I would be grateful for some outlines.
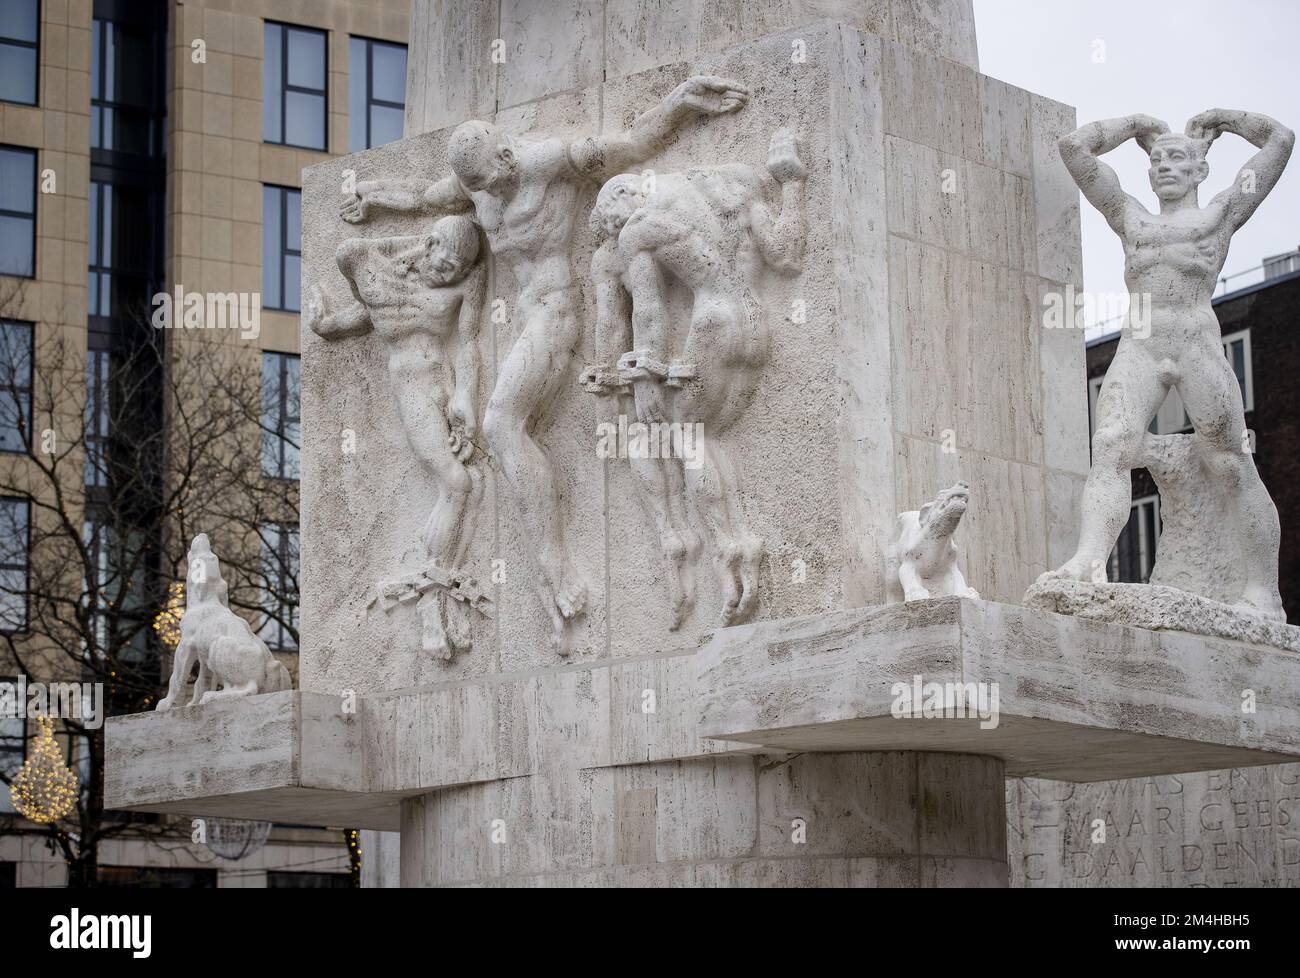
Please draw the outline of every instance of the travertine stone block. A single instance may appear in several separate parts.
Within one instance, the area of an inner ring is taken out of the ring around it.
[[[962,478],[980,489],[960,533],[966,582],[986,597],[1011,600],[1046,567],[1054,493],[1074,489],[1062,476],[1081,472],[1070,418],[1085,418],[1081,334],[1046,338],[1038,319],[1040,242],[1077,236],[1076,213],[1054,199],[1064,190],[1053,163],[1030,154],[1030,135],[1073,124],[1065,115],[1037,118],[1030,95],[999,83],[985,85],[971,68],[906,45],[825,22],[503,109],[491,121],[514,133],[571,136],[622,131],[694,73],[734,78],[751,88],[749,104],[733,115],[688,122],[645,167],[661,175],[728,160],[762,165],[773,132],[793,127],[807,164],[807,243],[802,274],[764,279],[762,299],[773,342],[751,406],[722,436],[735,463],[750,530],[763,541],[757,618],[793,617],[884,601],[884,555],[898,512]],[[410,456],[382,360],[363,343],[329,343],[304,331],[303,680],[306,689],[394,690],[500,672],[530,672],[558,661],[548,641],[549,623],[535,593],[535,551],[493,466],[483,462],[486,490],[465,568],[490,590],[496,614],[472,620],[472,652],[446,664],[420,652],[417,616],[408,607],[368,608],[376,583],[416,569],[420,523],[437,486]],[[719,619],[724,597],[704,554],[698,564],[695,612],[676,630],[667,603],[665,561],[625,460],[597,457],[597,429],[608,411],[576,383],[580,365],[593,362],[594,296],[586,282],[594,240],[578,232],[571,263],[582,294],[580,338],[565,380],[534,432],[556,475],[567,546],[588,590],[587,610],[575,620],[573,661],[690,650]],[[448,171],[442,130],[306,169],[304,189],[304,277],[335,297],[348,295],[333,258],[342,238],[418,234],[426,219],[390,214],[353,227],[338,219],[346,170],[360,181],[395,175],[431,180]],[[501,364],[515,343],[517,284],[493,261],[484,312],[480,416]],[[795,39],[806,45],[807,60],[790,58]],[[1040,211],[1053,216],[1055,230],[1039,227]],[[595,184],[577,206],[590,211]]]
[[[1297,887],[1300,877],[1300,763],[1220,770],[1084,785],[1029,779],[1007,781],[1009,857],[1012,886],[1040,887]]]
[[[575,88],[582,88],[667,64],[687,61],[766,35],[791,32],[787,45],[808,39],[804,26],[827,20],[918,50],[930,57],[973,69],[979,68],[972,0],[547,0],[412,0],[412,26],[409,41],[406,135],[414,136]]]

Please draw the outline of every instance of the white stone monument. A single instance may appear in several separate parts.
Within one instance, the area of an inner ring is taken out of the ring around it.
[[[1071,108],[978,74],[970,0],[742,3],[555,0],[546,3],[414,2],[406,139],[304,171],[304,279],[336,299],[350,288],[336,256],[344,241],[420,241],[446,213],[472,215],[487,242],[477,401],[443,413],[449,448],[484,484],[449,576],[421,533],[446,480],[406,424],[409,390],[380,346],[303,332],[302,690],[109,721],[110,806],[399,830],[401,885],[1008,885],[1005,779],[1014,775],[1084,782],[1294,760],[1300,744],[1300,662],[1264,644],[1230,656],[1212,639],[1063,616],[1017,605],[1028,584],[1075,552],[1073,520],[1089,469],[1082,334],[1040,327],[1042,298],[1081,286],[1077,190],[1056,149],[1076,125]],[[898,513],[960,480],[972,486],[954,564],[962,594],[887,604]],[[433,640],[423,593],[477,587],[449,658]],[[1267,690],[1253,719],[1240,718],[1237,691],[1250,682]]]

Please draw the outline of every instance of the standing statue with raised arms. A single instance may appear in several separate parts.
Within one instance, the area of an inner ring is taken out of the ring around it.
[[[638,118],[627,132],[568,140],[559,138],[523,139],[485,121],[468,121],[454,129],[448,146],[452,174],[438,180],[389,179],[359,182],[341,212],[343,218],[353,223],[368,220],[375,210],[436,213],[474,212],[486,235],[492,255],[510,270],[518,286],[519,335],[503,363],[483,418],[483,435],[516,504],[528,538],[537,550],[541,570],[540,595],[552,622],[554,648],[564,656],[572,650],[572,621],[586,605],[586,587],[567,552],[558,493],[551,465],[530,430],[563,386],[571,358],[580,338],[579,291],[571,274],[571,252],[580,189],[657,154],[675,129],[692,116],[731,113],[743,107],[749,94],[742,85],[727,79],[697,75],[682,83],[658,106]]]
[[[1100,211],[1124,244],[1126,282],[1131,296],[1150,297],[1150,329],[1138,331],[1126,324],[1098,399],[1091,468],[1083,495],[1081,532],[1076,554],[1060,568],[1042,576],[1039,583],[1052,580],[1104,581],[1106,561],[1129,516],[1131,501],[1130,471],[1138,461],[1149,424],[1172,386],[1177,390],[1193,424],[1208,468],[1241,537],[1242,588],[1236,606],[1268,619],[1286,619],[1278,591],[1277,563],[1280,537],[1278,514],[1254,466],[1238,380],[1223,354],[1219,324],[1210,302],[1232,238],[1277,183],[1292,152],[1294,133],[1264,114],[1213,109],[1191,118],[1183,134],[1172,133],[1166,124],[1145,114],[1092,123],[1061,139],[1059,149],[1066,166],[1090,203]],[[1208,174],[1207,152],[1222,133],[1235,133],[1259,148],[1230,186],[1201,208],[1197,190]],[[1154,214],[1122,189],[1116,173],[1098,157],[1133,138],[1150,156],[1149,180],[1161,206]]]

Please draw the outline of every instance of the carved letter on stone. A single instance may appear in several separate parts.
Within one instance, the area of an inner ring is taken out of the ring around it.
[[[218,559],[212,551],[206,533],[194,538],[188,554],[188,573],[186,585],[186,608],[180,624],[181,637],[176,650],[167,694],[156,706],[157,711],[171,709],[182,697],[194,666],[198,664],[198,675],[189,705],[203,704],[218,699],[291,689],[290,676],[244,619],[228,608],[227,584],[222,577]]]
[[[774,213],[764,199],[764,179],[758,168],[737,164],[657,175],[652,187],[638,176],[617,175],[602,187],[590,222],[602,241],[591,262],[598,310],[596,350],[603,362],[583,370],[582,381],[588,390],[615,395],[622,417],[632,411],[655,448],[667,441],[677,451],[627,451],[643,503],[653,517],[670,570],[671,628],[680,627],[694,603],[693,569],[701,538],[687,514],[700,516],[715,544],[724,598],[721,620],[725,626],[745,621],[757,607],[762,540],[750,531],[744,515],[738,481],[724,436],[749,406],[770,353],[763,306],[757,299],[762,263],[788,275],[800,272],[806,237],[803,198],[806,175],[793,135],[783,130],[772,135],[767,170],[780,187],[781,207]],[[682,284],[692,295],[691,321],[681,352],[672,351],[667,292],[670,281]]]
[[[1160,540],[1160,578],[1200,596],[1207,614],[1219,601],[1235,605],[1237,612],[1273,620],[1286,619],[1278,591],[1277,565],[1280,534],[1277,512],[1256,471],[1246,435],[1242,395],[1236,376],[1222,354],[1219,325],[1210,303],[1232,237],[1276,184],[1290,155],[1295,136],[1266,115],[1213,109],[1189,120],[1184,134],[1172,134],[1164,123],[1143,114],[1093,123],[1060,140],[1061,158],[1087,198],[1103,214],[1124,243],[1131,310],[1098,400],[1091,469],[1083,496],[1081,536],[1076,554],[1058,570],[1043,575],[1026,597],[1031,603],[1078,602],[1089,588],[1111,595],[1110,604],[1124,603],[1117,590],[1131,585],[1105,585],[1106,561],[1130,514],[1130,469],[1149,463],[1161,488],[1167,526],[1174,534]],[[1233,184],[1201,208],[1197,189],[1208,173],[1207,152],[1222,133],[1235,133],[1260,148]],[[1114,171],[1098,158],[1133,138],[1150,156],[1149,182],[1160,203],[1156,214],[1124,192]],[[1184,446],[1147,442],[1147,427],[1171,388],[1177,389],[1196,431],[1176,437]],[[1214,580],[1187,562],[1214,553]],[[1224,530],[1233,538],[1231,567],[1219,561]],[[1186,507],[1190,504],[1223,516],[1199,521]],[[1188,627],[1186,620],[1166,622],[1165,627]],[[1149,301],[1146,316],[1133,312]]]
[[[588,592],[566,549],[559,498],[551,462],[532,435],[532,428],[551,401],[579,338],[579,294],[569,270],[578,193],[587,180],[603,178],[651,157],[678,126],[691,116],[729,113],[743,107],[748,92],[732,80],[696,76],[681,84],[662,104],[639,117],[628,132],[569,141],[557,138],[535,140],[516,137],[485,121],[464,122],[453,131],[448,148],[453,173],[438,181],[384,180],[359,183],[340,213],[346,221],[365,221],[375,209],[434,212],[473,211],[485,231],[493,256],[508,267],[520,289],[515,306],[521,333],[502,364],[483,421],[485,439],[539,559],[543,600],[552,623],[554,647],[564,656],[572,650],[572,621],[584,608]]]
[[[958,482],[918,510],[899,514],[896,537],[887,550],[887,604],[935,597],[954,596],[979,598],[978,591],[967,586],[957,563],[959,551],[952,537],[968,506],[969,486],[964,482]]]
[[[487,270],[479,258],[479,228],[469,217],[457,215],[440,218],[426,235],[346,240],[337,249],[338,266],[351,287],[355,302],[333,311],[319,286],[310,293],[305,318],[311,329],[324,339],[339,339],[373,332],[388,366],[393,395],[410,447],[436,480],[436,500],[421,537],[430,565],[411,579],[380,583],[377,600],[386,608],[396,601],[414,600],[421,619],[423,650],[433,656],[450,660],[454,649],[470,649],[469,605],[483,608],[483,595],[471,600],[476,582],[461,567],[471,541],[482,487],[481,473],[473,464],[480,359],[478,334]]]

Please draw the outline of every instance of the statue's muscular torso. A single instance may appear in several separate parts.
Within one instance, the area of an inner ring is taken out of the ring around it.
[[[493,255],[510,269],[520,289],[520,302],[541,297],[552,291],[568,289],[572,283],[569,255],[577,213],[580,175],[570,164],[565,143],[558,138],[533,143],[521,142],[518,166],[520,181],[517,191],[507,201],[481,190],[470,194],[478,220],[486,235]]]
[[[1219,329],[1211,304],[1218,276],[1223,268],[1232,234],[1221,205],[1211,204],[1205,208],[1168,215],[1153,215],[1134,200],[1128,209],[1122,238],[1125,256],[1125,281],[1131,295],[1151,298],[1151,336],[1143,342],[1152,355],[1177,361],[1179,352],[1192,340],[1213,339],[1217,348]]]

